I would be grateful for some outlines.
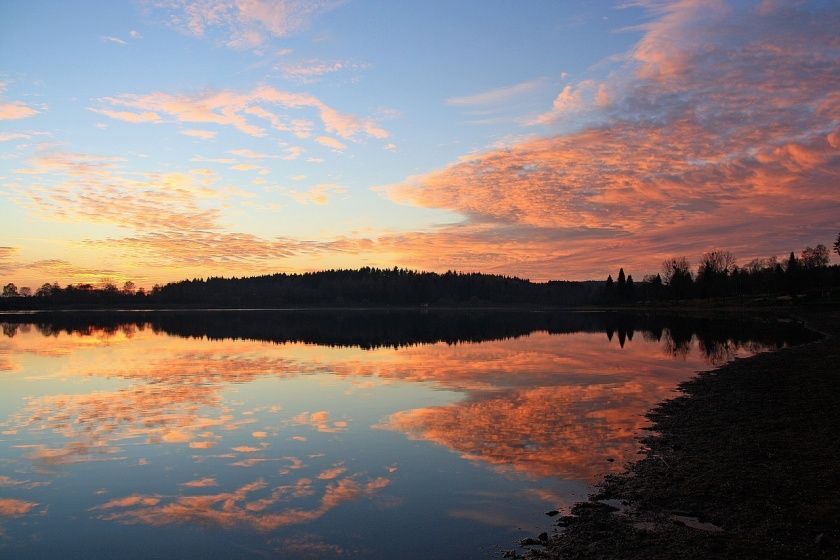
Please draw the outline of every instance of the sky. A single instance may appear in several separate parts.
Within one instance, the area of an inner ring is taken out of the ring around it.
[[[35,287],[45,282],[135,282],[139,287],[192,277],[233,276],[367,266],[488,272],[543,280],[604,278],[621,267],[638,277],[657,271],[664,258],[684,255],[695,262],[705,250],[731,250],[740,263],[834,241],[840,226],[840,4],[834,0],[668,1],[398,2],[354,0],[162,0],[67,2],[5,0],[0,7],[0,281]]]

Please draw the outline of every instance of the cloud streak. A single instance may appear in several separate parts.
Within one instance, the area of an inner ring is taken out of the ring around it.
[[[195,94],[172,94],[157,92],[142,95],[128,94],[98,100],[105,106],[90,109],[108,117],[133,123],[156,122],[164,115],[179,122],[198,124],[209,124],[230,127],[250,136],[263,137],[269,134],[262,125],[266,122],[276,131],[291,132],[299,137],[307,137],[311,128],[311,122],[305,119],[286,119],[268,110],[265,106],[276,107],[287,110],[309,110],[314,112],[320,120],[324,131],[346,139],[361,137],[383,139],[389,137],[389,133],[372,120],[358,117],[338,111],[310,94],[290,92],[265,85],[261,85],[248,92],[225,90]]]
[[[494,105],[509,102],[520,95],[534,91],[544,84],[545,79],[537,79],[516,84],[465,96],[461,96],[451,97],[446,100],[447,105],[468,107],[477,106]]]

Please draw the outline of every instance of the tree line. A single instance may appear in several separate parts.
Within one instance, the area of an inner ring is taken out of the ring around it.
[[[367,267],[353,270],[344,269],[295,274],[282,273],[250,277],[221,277],[199,278],[156,285],[150,290],[137,289],[128,281],[121,289],[111,282],[99,288],[87,283],[60,287],[57,283],[45,284],[27,298],[11,283],[5,287],[0,305],[7,307],[116,306],[252,307],[317,306],[333,307],[354,306],[422,306],[517,305],[538,304],[569,305],[592,300],[598,293],[598,282],[561,282],[536,283],[516,277],[475,273],[448,272],[444,273],[422,272],[398,268],[384,269]]]
[[[440,273],[415,271],[401,268],[383,269],[369,267],[293,274],[282,273],[250,277],[211,277],[173,282],[146,290],[128,281],[121,288],[110,282],[100,287],[89,284],[72,284],[62,287],[57,283],[47,283],[35,290],[9,283],[3,287],[0,309],[21,309],[79,307],[220,307],[224,308],[305,306],[310,307],[535,305],[540,306],[618,305],[670,300],[768,295],[832,294],[840,287],[840,266],[829,266],[829,250],[822,244],[802,250],[781,261],[775,257],[757,259],[739,266],[730,251],[714,250],[703,254],[694,268],[686,257],[673,257],[663,262],[661,272],[636,280],[621,267],[614,281],[611,274],[605,281],[553,281],[538,283],[512,276],[453,272]],[[833,248],[840,255],[839,234]]]
[[[609,275],[603,286],[601,299],[607,303],[757,296],[797,296],[803,294],[827,295],[840,287],[840,266],[830,266],[830,253],[825,245],[819,244],[814,247],[805,247],[798,256],[792,251],[786,259],[780,261],[777,257],[754,259],[740,266],[732,252],[718,249],[704,253],[694,268],[686,256],[667,258],[662,264],[660,273],[645,276],[638,284],[620,268],[616,281]],[[840,256],[840,234],[833,248]]]

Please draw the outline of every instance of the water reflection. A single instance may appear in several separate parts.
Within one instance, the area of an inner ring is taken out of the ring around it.
[[[801,341],[808,336],[791,324],[722,322],[602,313],[344,313],[193,312],[171,313],[18,315],[3,317],[0,359],[4,391],[0,401],[0,488],[1,549],[15,550],[15,557],[35,557],[73,531],[95,534],[115,544],[125,557],[142,557],[145,545],[136,528],[173,531],[183,543],[199,538],[187,528],[216,527],[225,530],[200,534],[209,550],[229,550],[234,542],[252,555],[282,552],[287,557],[347,554],[369,557],[418,556],[412,540],[446,542],[439,555],[481,556],[480,545],[510,543],[510,534],[498,530],[542,522],[538,512],[579,498],[589,482],[633,457],[644,412],[694,371],[759,350]],[[178,557],[177,549],[159,545],[161,557]],[[378,535],[387,530],[395,541],[382,542]],[[64,542],[81,557],[91,553]],[[423,549],[423,557],[434,556],[434,546]],[[415,520],[426,520],[419,535]],[[473,540],[453,538],[468,533]]]

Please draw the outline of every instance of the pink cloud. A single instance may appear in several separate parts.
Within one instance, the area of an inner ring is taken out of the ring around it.
[[[258,86],[251,91],[242,93],[228,90],[191,95],[175,95],[158,92],[142,95],[124,95],[100,99],[102,103],[112,107],[90,109],[109,117],[132,122],[156,122],[163,113],[180,122],[213,124],[232,127],[246,134],[257,137],[266,136],[267,130],[247,119],[253,117],[268,121],[275,130],[292,132],[299,137],[308,137],[312,124],[304,119],[287,119],[267,110],[263,105],[276,106],[289,110],[309,109],[318,115],[325,131],[347,139],[362,135],[383,140],[389,133],[371,120],[340,112],[309,94],[289,92],[268,86]],[[121,107],[127,108],[133,111],[116,110]]]
[[[217,132],[213,131],[196,129],[187,129],[181,131],[181,134],[192,137],[204,140],[209,140],[213,139],[217,136]]]
[[[328,136],[319,136],[315,138],[316,142],[324,146],[338,151],[342,151],[347,147],[342,143],[336,139]]]
[[[38,111],[21,102],[9,102],[5,103],[0,103],[0,120],[14,120],[26,118],[36,115]]]
[[[793,6],[781,12],[733,8],[722,2],[681,1],[650,9],[656,19],[642,27],[645,35],[628,54],[623,72],[607,85],[590,82],[566,86],[542,119],[544,123],[582,107],[601,110],[597,123],[566,134],[528,140],[465,157],[447,167],[384,188],[393,201],[419,206],[452,210],[463,214],[465,222],[434,231],[401,236],[411,240],[402,251],[404,263],[469,264],[478,268],[532,274],[538,278],[600,276],[620,262],[653,271],[663,255],[695,252],[726,244],[744,258],[785,252],[805,243],[825,242],[836,227],[840,196],[836,187],[840,161],[836,140],[840,130],[840,79],[836,29],[840,23],[840,10],[824,7],[817,15]],[[436,247],[423,252],[420,239]]]
[[[160,121],[160,115],[150,111],[138,113],[127,111],[117,111],[105,109],[89,109],[94,112],[106,116],[113,119],[133,123],[141,123],[156,122]]]

